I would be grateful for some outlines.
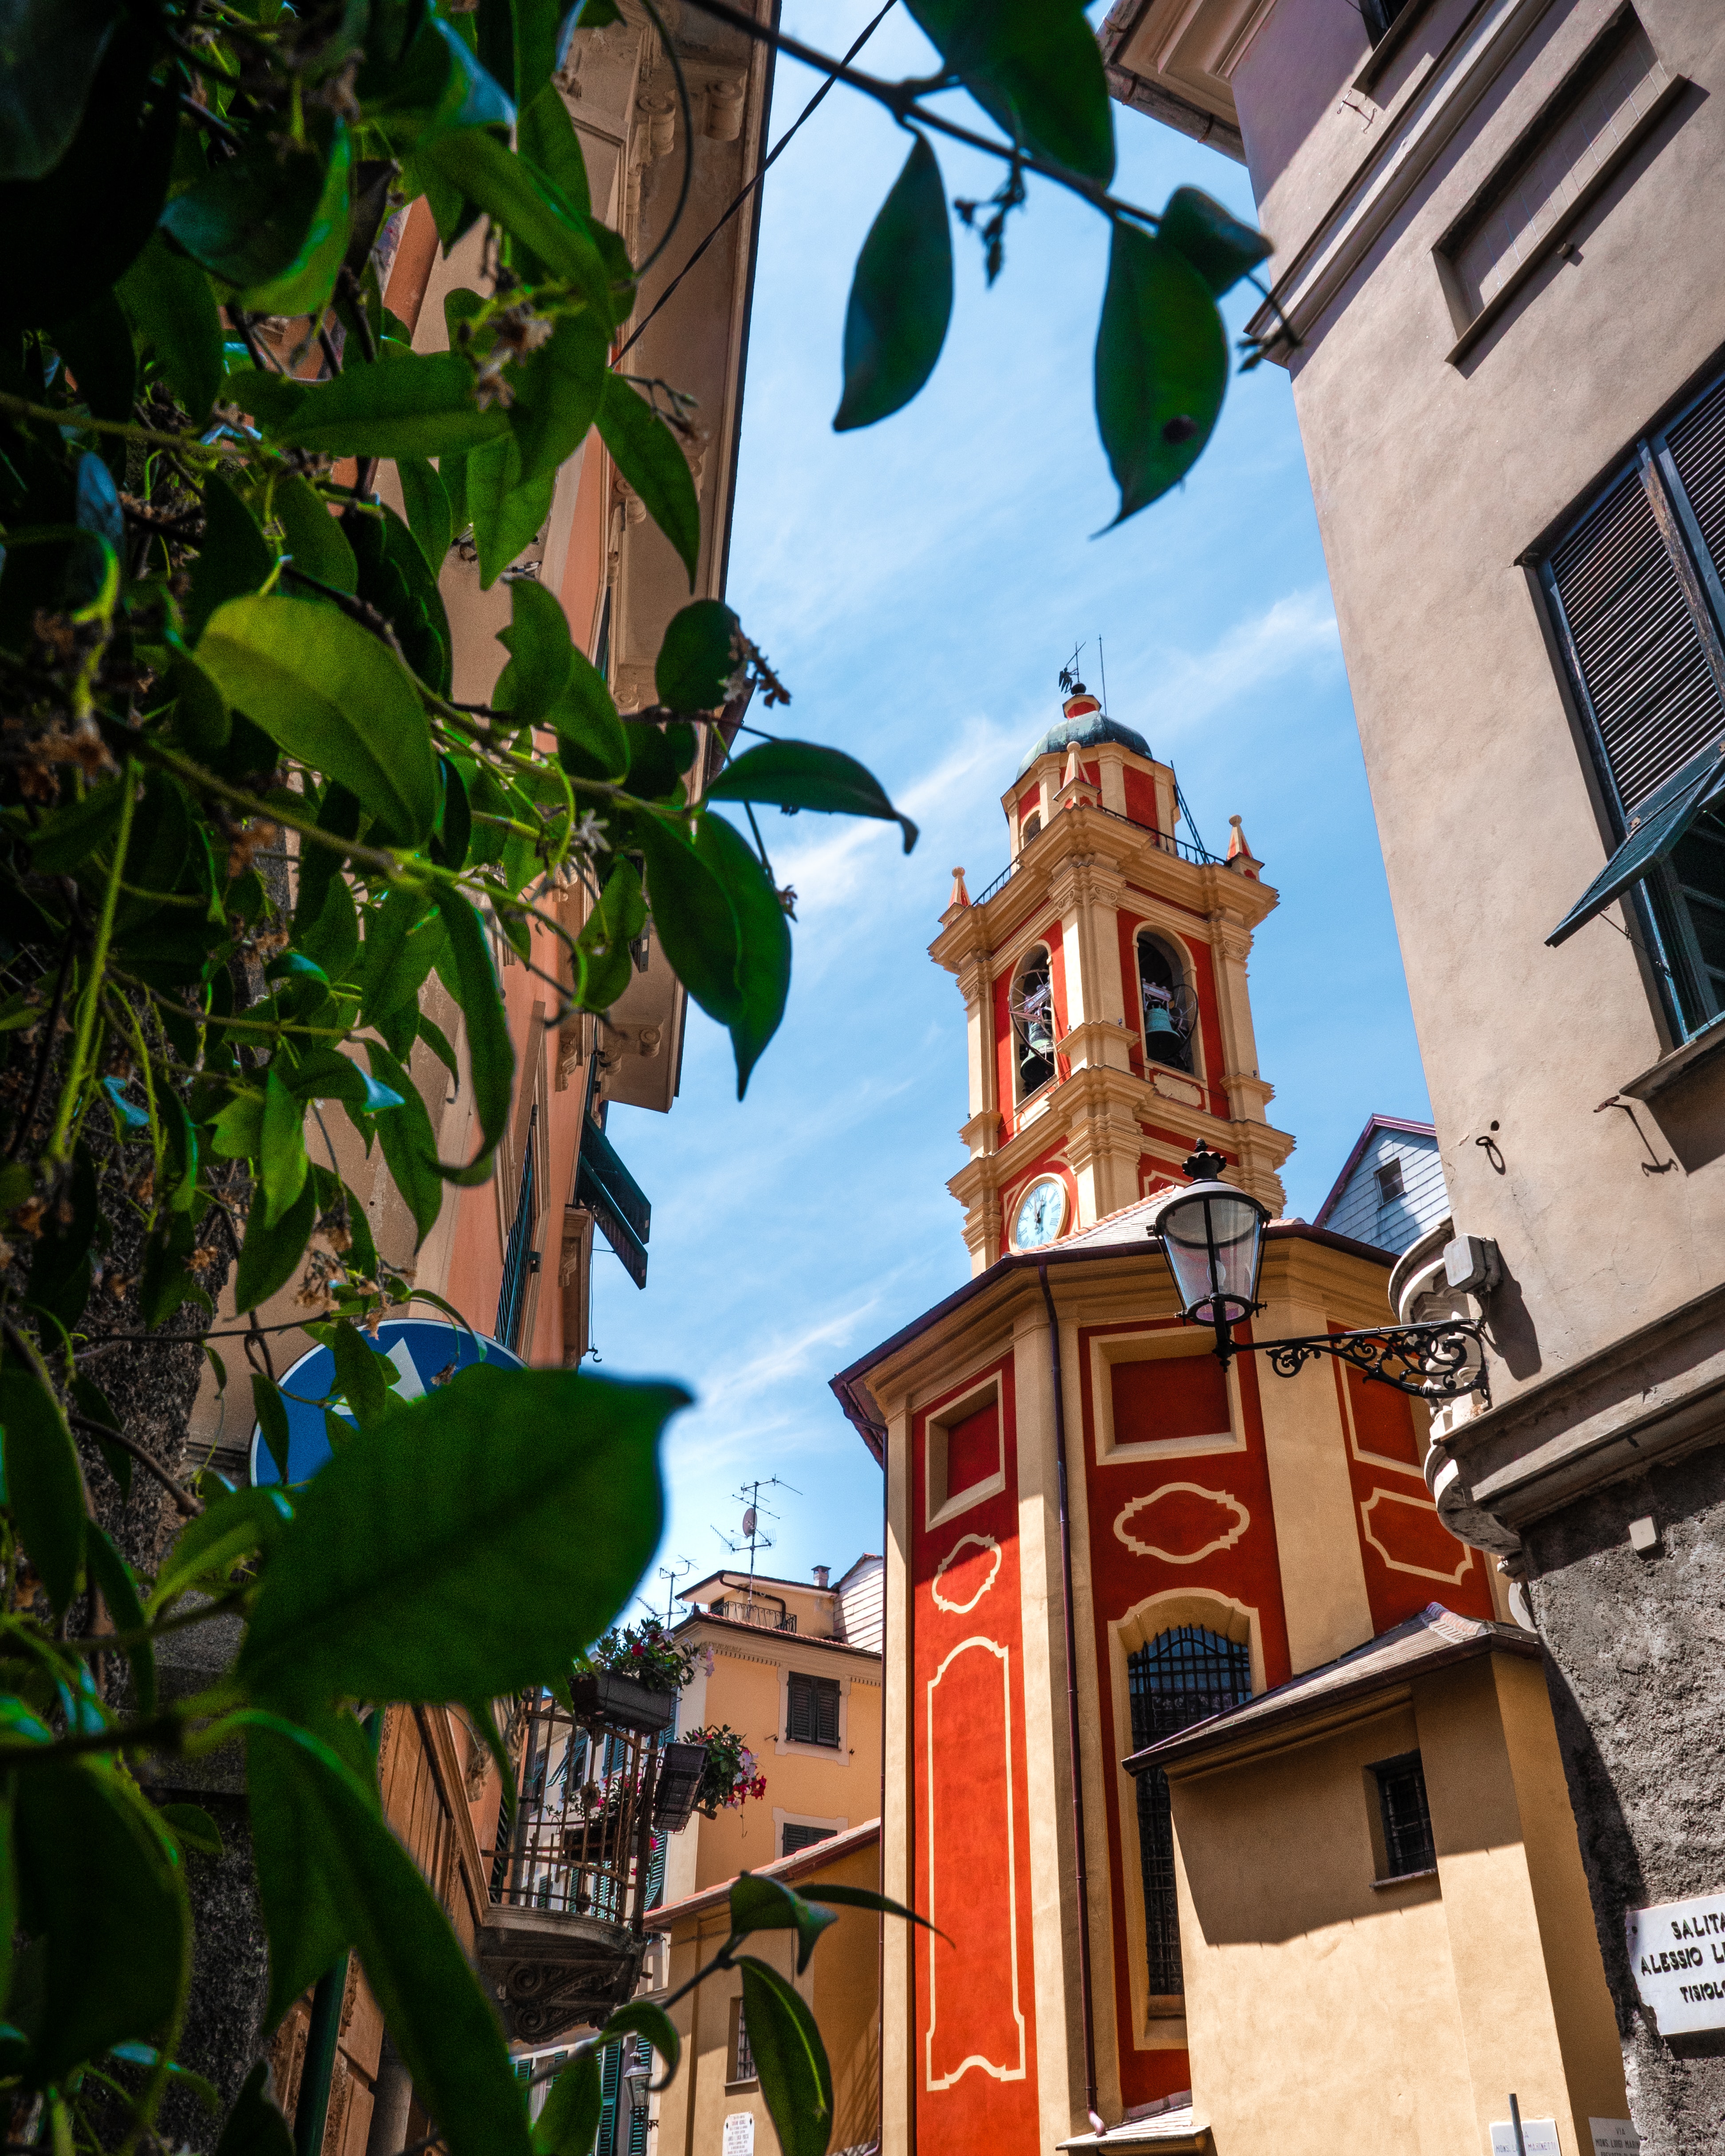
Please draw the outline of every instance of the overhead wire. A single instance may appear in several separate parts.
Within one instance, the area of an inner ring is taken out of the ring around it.
[[[698,245],[615,356],[618,361],[626,355],[725,228],[760,186],[768,171],[831,90],[837,77],[826,76],[801,113],[771,150]],[[887,0],[851,44],[841,64],[848,67],[897,2]]]

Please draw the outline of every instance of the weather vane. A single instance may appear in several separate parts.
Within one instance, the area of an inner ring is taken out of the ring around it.
[[[1074,650],[1069,660],[1059,673],[1059,685],[1063,694],[1070,694],[1078,685],[1077,665],[1084,644],[1075,644]]]

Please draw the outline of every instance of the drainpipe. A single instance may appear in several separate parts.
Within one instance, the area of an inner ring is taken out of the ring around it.
[[[319,1979],[313,1993],[306,2045],[295,2113],[294,2135],[296,2156],[320,2156],[327,2119],[341,2006],[350,1957],[344,1952],[332,1969]]]
[[[1060,1327],[1050,1286],[1046,1260],[1038,1260],[1038,1274],[1048,1316],[1057,1475],[1058,1506],[1063,1590],[1068,1732],[1072,1788],[1076,1881],[1080,1920],[1081,1994],[1088,2113],[1098,2125],[1086,1825],[1080,1736],[1074,1597],[1068,1495],[1068,1475]]]

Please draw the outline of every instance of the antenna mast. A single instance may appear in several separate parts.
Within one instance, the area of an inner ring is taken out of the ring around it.
[[[733,1496],[744,1506],[740,1538],[734,1540],[716,1527],[714,1532],[729,1552],[737,1555],[746,1544],[749,1553],[747,1602],[752,1607],[757,1550],[774,1547],[774,1538],[763,1532],[760,1524],[762,1516],[776,1520],[779,1516],[761,1502],[761,1493],[764,1489],[782,1488],[798,1496],[803,1493],[777,1476],[757,1478],[741,1486]]]

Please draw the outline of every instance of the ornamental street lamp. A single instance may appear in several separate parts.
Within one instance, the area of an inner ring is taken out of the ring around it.
[[[1236,1342],[1233,1328],[1261,1308],[1257,1291],[1268,1209],[1255,1199],[1219,1178],[1225,1163],[1220,1155],[1202,1146],[1183,1163],[1193,1183],[1168,1195],[1158,1208],[1147,1232],[1162,1242],[1187,1322],[1211,1326],[1215,1333],[1215,1353],[1225,1369],[1236,1352],[1266,1353],[1276,1374],[1290,1378],[1320,1354],[1345,1361],[1370,1379],[1430,1401],[1448,1400],[1476,1390],[1490,1404],[1481,1327],[1472,1321],[1459,1319],[1270,1342]]]

